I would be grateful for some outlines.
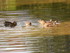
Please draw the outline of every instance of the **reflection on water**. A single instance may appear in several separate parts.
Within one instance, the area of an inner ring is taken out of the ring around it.
[[[31,47],[34,47],[29,49],[35,51],[33,53],[69,53],[69,49],[70,49],[69,45],[70,43],[69,44],[70,38],[69,40],[70,36],[65,36],[67,35],[63,36],[54,36],[56,37],[52,36],[40,37],[26,37],[29,39],[26,41],[32,42],[29,44],[28,42],[28,45],[31,45]],[[37,50],[35,50],[35,49],[36,49]]]
[[[5,52],[10,53],[18,53],[16,52],[21,53],[21,52],[24,53],[69,53],[70,47],[69,48],[70,44],[70,36],[65,36],[67,35],[63,36],[57,36],[59,37],[55,36],[56,37],[52,36],[40,37],[28,37],[30,36],[21,37],[23,36],[19,37],[6,37],[0,38],[0,52],[7,53]]]
[[[2,18],[0,18],[0,53],[70,53],[69,49],[70,51],[70,46],[69,48],[70,44],[70,36],[66,35],[62,36],[49,36],[43,37],[45,36],[31,37],[30,35],[31,31],[38,31],[39,28],[33,27],[29,28],[25,28],[24,26],[24,22],[28,20],[32,22],[33,22],[34,25],[37,25],[37,19],[31,19],[32,15],[28,15],[27,11],[25,12],[26,11],[20,12],[22,11],[17,11],[13,12],[14,11],[10,12],[4,12],[5,14],[0,17],[4,17]],[[14,28],[7,28],[3,26],[3,24],[5,20],[15,21],[13,20],[17,21],[18,25]],[[16,14],[19,16],[14,16],[12,15],[13,13]],[[3,18],[5,17],[10,17],[8,18]],[[18,18],[13,18],[13,17],[17,17]],[[22,15],[18,15],[19,14],[23,14]],[[25,13],[27,15],[24,16]],[[0,12],[0,13],[4,13],[2,12]],[[6,15],[9,14],[8,16]]]

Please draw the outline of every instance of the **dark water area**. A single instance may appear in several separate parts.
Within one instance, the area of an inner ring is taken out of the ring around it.
[[[69,48],[70,44],[70,36],[66,35],[64,36],[53,36],[39,37],[26,37],[28,36],[22,37],[18,37],[4,38],[0,38],[0,53],[70,53],[70,46]]]
[[[55,20],[66,21],[70,21],[70,17],[69,19],[70,15],[69,16],[70,12],[69,14],[70,10],[63,8],[65,9],[57,8],[47,8],[45,9],[35,9],[30,11],[31,14],[36,16],[36,18],[38,18],[46,20],[52,19]]]
[[[30,37],[27,39],[34,42],[31,43],[31,44],[33,48],[30,48],[35,51],[32,53],[70,53],[69,49],[70,50],[69,44],[70,45],[69,41],[70,43],[70,36],[66,35],[64,36],[53,36],[39,37]],[[33,41],[33,39],[37,39],[35,40]],[[34,43],[35,42],[37,43]],[[29,45],[30,45],[30,44],[29,43]]]
[[[47,36],[42,36],[36,35],[38,36],[34,36],[32,35],[31,37],[31,32],[35,31],[39,31],[40,28],[36,25],[38,25],[38,22],[36,22],[40,19],[38,18],[33,18],[36,17],[32,14],[29,14],[29,10],[26,10],[22,11],[0,11],[0,53],[70,53],[70,46],[69,48],[70,44],[70,35],[66,35],[56,36],[58,35],[54,36],[53,35],[53,34],[50,36],[45,35]],[[7,27],[4,26],[4,22],[5,20],[13,22],[11,21],[17,21],[17,26],[13,28]],[[34,25],[30,28],[25,28],[25,24],[23,23],[27,21],[31,21],[33,24]],[[45,31],[44,33],[46,33]]]
[[[54,20],[58,19],[56,20],[66,21],[70,21],[70,17],[69,19],[70,15],[70,9],[69,11],[70,7],[70,4],[68,4],[65,2],[57,2],[55,3],[49,3],[37,4],[39,3],[35,4],[23,5],[21,5],[17,6],[18,11],[19,10],[28,9],[30,14],[36,16],[34,17],[46,20],[53,19]]]

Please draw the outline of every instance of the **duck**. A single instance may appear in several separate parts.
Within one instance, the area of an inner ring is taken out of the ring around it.
[[[11,23],[12,22],[6,21],[4,23],[5,28],[6,27],[10,27]]]
[[[10,27],[12,28],[16,26],[17,24],[17,22],[15,21],[12,23],[11,23]]]
[[[5,27],[11,27],[12,28],[16,26],[17,24],[17,22],[15,20],[13,23],[9,21],[5,21],[4,24]]]

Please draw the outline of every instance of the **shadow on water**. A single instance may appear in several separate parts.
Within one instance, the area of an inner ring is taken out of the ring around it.
[[[69,35],[66,35],[62,36],[53,36],[39,37],[30,37],[29,36],[28,41],[30,41],[32,42],[27,44],[32,46],[30,48],[29,50],[35,51],[32,53],[69,53],[70,51],[69,52],[70,48],[69,46],[70,42],[69,44],[70,38],[70,36]]]
[[[69,41],[70,43],[70,35],[55,36],[51,35],[53,36],[38,36],[40,35],[35,36],[31,36],[31,32],[36,31],[36,32],[41,28],[36,27],[30,28],[24,28],[24,22],[28,20],[29,21],[33,22],[34,27],[35,26],[38,24],[37,21],[39,19],[31,19],[32,17],[32,15],[29,15],[26,10],[26,13],[25,11],[21,12],[21,11],[19,12],[23,15],[21,16],[22,15],[15,16],[18,18],[13,18],[13,16],[9,15],[9,16],[6,15],[8,14],[13,14],[13,12],[8,12],[4,13],[7,14],[5,15],[0,16],[3,18],[0,18],[0,53],[70,53],[69,49],[70,51],[70,46],[69,48],[70,44]],[[14,20],[17,21],[18,25],[14,28],[8,28],[4,27],[3,23],[4,23],[5,20],[14,21]],[[15,14],[19,14],[18,10],[16,13],[15,11]],[[8,17],[9,17],[10,18],[5,18]]]
[[[63,36],[53,36],[39,37],[26,37],[28,36],[24,37],[18,37],[6,38],[3,39],[2,37],[0,40],[1,44],[0,42],[0,52],[7,53],[5,52],[10,53],[30,53],[28,52],[33,53],[70,53],[69,49],[70,51],[70,46],[69,48],[70,44],[70,36],[69,35],[65,35]]]

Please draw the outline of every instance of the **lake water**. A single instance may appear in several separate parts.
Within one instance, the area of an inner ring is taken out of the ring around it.
[[[31,33],[31,32],[35,31],[39,31],[40,28],[36,25],[38,25],[38,19],[34,18],[36,19],[32,18],[35,17],[33,15],[29,15],[28,11],[24,10],[26,11],[0,11],[0,53],[70,53],[70,46],[69,48],[70,44],[70,36],[69,35],[55,36],[39,36],[39,35],[35,37],[34,37],[30,35]],[[15,21],[16,21],[18,25],[14,28],[6,27],[4,25],[4,21],[12,21],[10,22]],[[26,28],[24,22],[25,22],[28,21],[32,22],[33,26],[29,28]]]

